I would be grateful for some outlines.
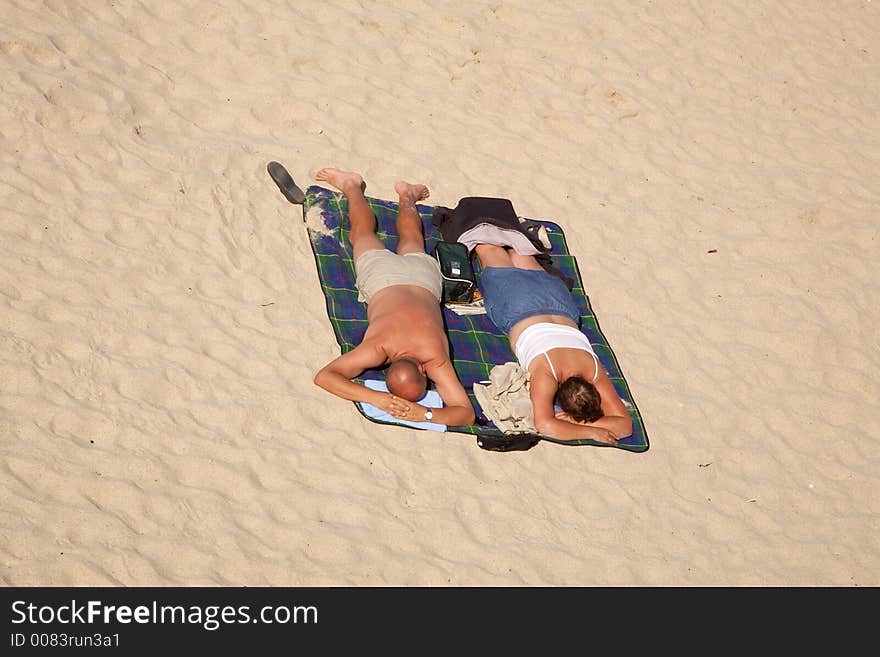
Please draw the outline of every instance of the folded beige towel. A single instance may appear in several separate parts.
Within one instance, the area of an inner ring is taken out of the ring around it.
[[[517,362],[508,362],[494,367],[490,370],[489,383],[473,383],[474,394],[485,414],[503,433],[536,433],[533,421],[532,405],[529,393],[529,375]]]

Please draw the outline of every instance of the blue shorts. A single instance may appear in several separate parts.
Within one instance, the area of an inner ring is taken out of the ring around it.
[[[523,320],[538,315],[556,315],[570,318],[575,324],[579,324],[580,313],[572,295],[563,281],[559,278],[544,271],[509,268],[488,267],[483,269],[480,284],[488,317],[504,334],[509,334],[514,325]]]

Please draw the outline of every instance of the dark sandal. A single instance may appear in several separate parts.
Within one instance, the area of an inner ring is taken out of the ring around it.
[[[267,164],[267,170],[269,174],[287,200],[291,203],[299,205],[303,205],[305,198],[305,194],[296,184],[284,166],[277,162],[272,161]]]

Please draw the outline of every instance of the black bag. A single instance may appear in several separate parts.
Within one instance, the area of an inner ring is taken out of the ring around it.
[[[482,434],[478,435],[476,441],[478,446],[484,450],[501,452],[514,451],[527,451],[536,445],[542,438],[535,434],[525,433],[527,434],[510,434],[502,436],[497,436]]]
[[[469,303],[473,302],[476,283],[474,272],[470,262],[469,254],[466,246],[458,242],[439,241],[435,248],[433,254],[438,261],[443,279],[442,296],[442,302]]]

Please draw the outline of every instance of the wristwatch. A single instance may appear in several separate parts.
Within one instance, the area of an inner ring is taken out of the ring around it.
[[[433,417],[433,412],[429,407],[425,412],[425,421],[431,421]]]

